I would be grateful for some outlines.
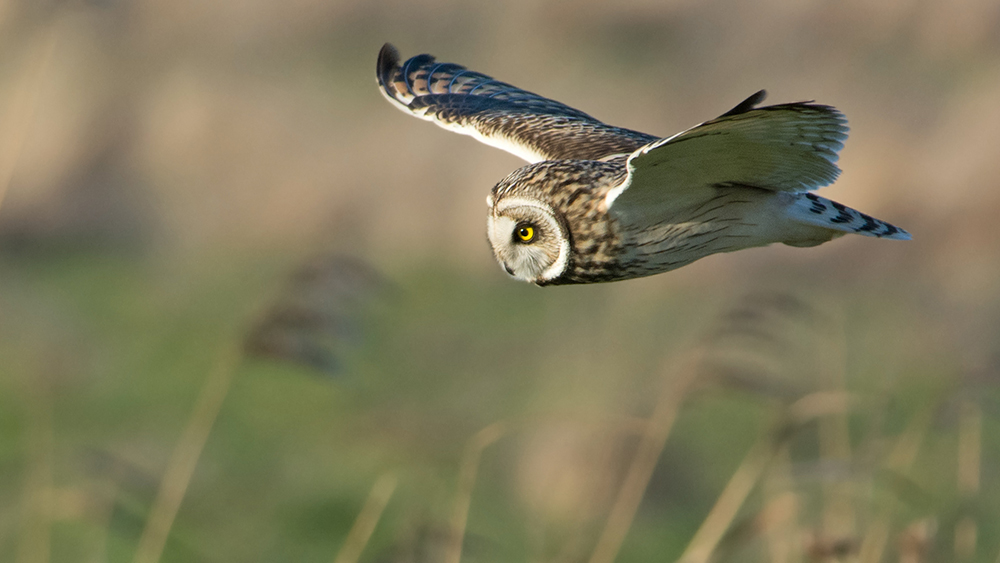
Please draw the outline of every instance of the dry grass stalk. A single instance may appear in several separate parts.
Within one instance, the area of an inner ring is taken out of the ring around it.
[[[241,356],[237,347],[229,345],[225,350],[205,382],[194,410],[183,433],[177,443],[166,469],[133,561],[137,563],[155,563],[159,561],[166,543],[169,533],[211,430],[229,390]]]
[[[759,480],[761,475],[773,456],[774,451],[770,439],[764,438],[754,444],[729,481],[715,504],[703,522],[680,558],[680,563],[707,563],[747,497]]]
[[[497,422],[485,427],[474,435],[467,444],[463,455],[459,472],[459,480],[455,503],[450,524],[450,544],[444,559],[445,563],[460,563],[464,538],[472,496],[483,451],[507,432],[507,426],[501,422]]]
[[[687,395],[697,374],[703,351],[699,348],[689,355],[665,386],[643,433],[629,469],[589,563],[610,563],[615,559],[633,520],[681,406]]]
[[[770,498],[766,506],[756,518],[756,527],[762,534],[766,535],[771,563],[786,563],[800,560],[800,551],[796,542],[801,536],[797,526],[802,501],[799,494],[788,491]]]
[[[850,482],[834,479],[823,482],[823,517],[821,529],[823,536],[830,538],[850,538],[856,535],[854,510],[851,501],[853,497],[853,486]],[[846,352],[844,322],[841,315],[834,315],[829,338],[825,338],[823,343],[817,342],[814,348],[821,351],[821,361],[815,366],[820,375],[822,387],[828,391],[837,392],[845,392]],[[846,465],[851,459],[852,455],[850,439],[848,411],[845,409],[838,414],[820,419],[818,424],[819,450],[821,460],[827,464]]]
[[[458,484],[450,524],[450,534],[445,561],[451,563],[458,563],[461,559],[463,543],[473,494],[483,451],[505,435],[522,428],[547,424],[571,422],[577,424],[589,424],[594,422],[588,417],[579,418],[558,416],[517,420],[508,420],[495,422],[482,429],[470,438],[465,448],[459,469]],[[648,420],[628,416],[614,417],[603,423],[615,426],[622,433],[639,434],[645,432],[648,426]],[[572,551],[571,546],[567,546],[567,554]]]
[[[928,551],[933,540],[936,528],[933,519],[923,519],[912,523],[904,529],[897,539],[897,547],[899,554],[899,563],[925,563],[928,559]]]
[[[900,473],[906,473],[912,465],[930,425],[935,408],[927,408],[912,419],[908,427],[898,439],[887,459],[885,466],[890,470]],[[882,560],[889,536],[890,521],[893,510],[893,503],[889,502],[873,520],[861,544],[859,556],[859,563],[876,563]]]
[[[791,458],[787,444],[779,448],[772,463],[772,468],[764,482],[765,492],[770,505],[777,502],[786,503],[792,508],[782,519],[775,519],[764,526],[770,563],[795,563],[800,560],[800,552],[795,544],[795,540],[801,535],[798,525],[798,514],[801,501],[798,494],[785,489],[791,480]],[[781,500],[786,498],[790,500]]]
[[[705,563],[710,559],[748,496],[760,479],[764,471],[788,439],[804,424],[814,419],[842,413],[849,407],[850,397],[847,393],[819,392],[804,397],[790,406],[777,431],[763,437],[750,449],[698,530],[679,560],[683,563]]]
[[[957,471],[957,486],[959,495],[965,500],[971,500],[979,493],[980,479],[982,428],[983,421],[982,412],[978,405],[971,401],[963,402],[959,425]],[[970,516],[964,516],[956,524],[954,542],[956,560],[969,560],[975,558],[978,528],[976,521]]]
[[[50,560],[50,543],[52,519],[52,492],[54,435],[52,405],[50,392],[44,378],[39,378],[32,388],[28,390],[30,399],[28,424],[29,462],[24,488],[24,500],[20,541],[18,546],[17,563],[44,563]]]
[[[340,551],[333,563],[356,563],[373,532],[398,483],[398,479],[394,473],[386,473],[379,477],[373,486],[365,503],[350,530]]]
[[[58,40],[59,17],[54,17],[49,24],[38,33],[38,38],[32,58],[33,62],[29,66],[15,91],[3,123],[7,126],[6,135],[0,138],[0,208],[8,190],[35,119],[44,82],[49,70]]]

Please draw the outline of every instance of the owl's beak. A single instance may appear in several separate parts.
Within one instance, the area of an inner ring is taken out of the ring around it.
[[[514,276],[515,275],[513,270],[504,262],[503,267],[508,274],[512,276]]]

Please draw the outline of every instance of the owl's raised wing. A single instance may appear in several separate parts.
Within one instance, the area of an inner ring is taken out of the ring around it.
[[[434,57],[425,54],[412,57],[400,66],[398,51],[387,42],[380,51],[377,66],[377,78],[383,94],[388,100],[403,111],[437,124],[446,129],[471,136],[489,145],[505,150],[530,162],[563,159],[600,160],[615,155],[629,154],[654,141],[658,137],[607,125],[580,111],[561,103],[526,91],[453,63],[437,63]]]
[[[668,138],[651,143],[634,152],[627,160],[628,176],[622,185],[609,192],[606,202],[609,208],[619,212],[652,212],[661,205],[683,205],[686,200],[695,202],[706,197],[710,189],[731,186],[749,186],[767,190],[796,192],[812,190],[832,183],[841,172],[836,163],[848,130],[845,117],[833,107],[804,101],[756,108],[767,94],[761,90],[723,115]]]

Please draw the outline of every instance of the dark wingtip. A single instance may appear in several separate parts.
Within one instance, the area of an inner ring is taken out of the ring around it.
[[[759,104],[766,98],[767,94],[766,90],[759,90],[730,110],[719,117],[731,116],[741,114],[754,109]]]
[[[391,81],[391,76],[399,67],[399,54],[395,47],[389,43],[385,43],[379,53],[377,63],[377,77],[379,84],[383,89],[387,89]]]

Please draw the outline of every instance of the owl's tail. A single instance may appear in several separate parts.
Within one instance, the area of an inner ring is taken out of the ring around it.
[[[905,230],[841,204],[811,193],[794,194],[794,199],[786,209],[789,216],[796,221],[834,231],[831,235],[836,236],[842,233],[854,233],[866,236],[898,240],[911,240],[911,235]]]

